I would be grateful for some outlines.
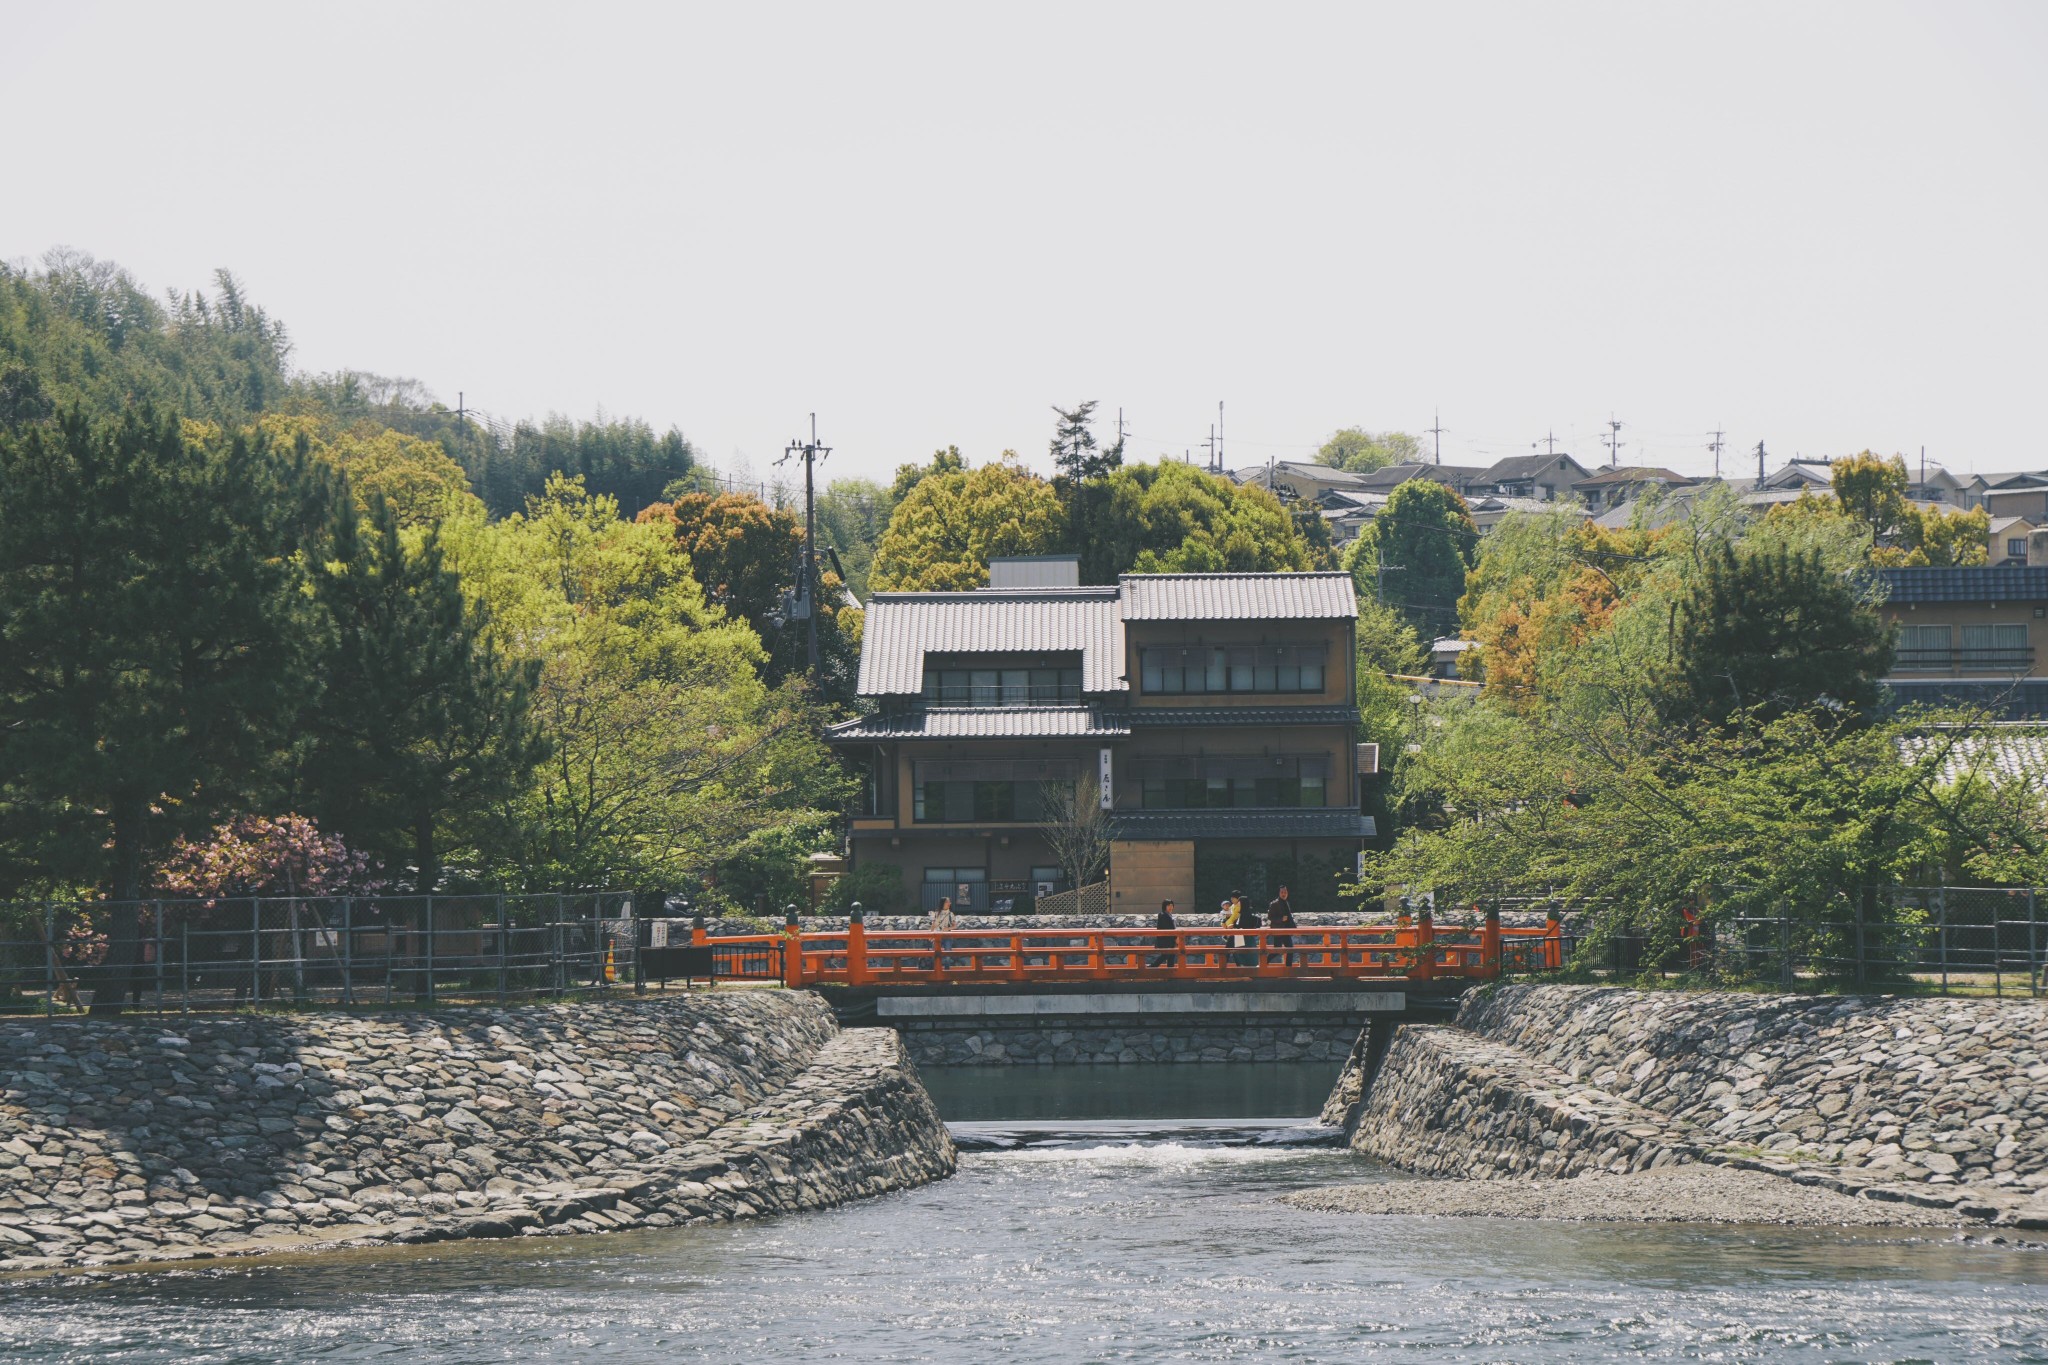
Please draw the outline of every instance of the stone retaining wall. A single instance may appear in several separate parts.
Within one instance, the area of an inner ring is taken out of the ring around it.
[[[266,1016],[180,1021],[68,1021],[0,1024],[0,1268],[38,1268],[323,1245],[428,1241],[702,1222],[829,1204],[944,1177],[954,1169],[954,1148],[895,1033],[877,1028],[839,1033],[824,1002],[808,994],[751,990],[671,999],[379,1017]]]
[[[1108,1015],[1016,1027],[998,1027],[906,1020],[898,1024],[911,1057],[918,1065],[966,1065],[997,1066],[1066,1063],[1124,1064],[1154,1062],[1184,1063],[1213,1062],[1344,1061],[1362,1029],[1359,1020],[1333,1021],[1330,1015],[1262,1016],[1249,1025],[1242,1016],[1213,1023],[1164,1023],[1156,1016],[1117,1017]]]
[[[1353,1148],[1412,1170],[1439,1175],[1573,1175],[1590,1169],[1635,1170],[1687,1160],[1752,1168],[1863,1197],[1905,1201],[2023,1227],[2048,1227],[2048,1006],[2030,1002],[1646,992],[1590,987],[1513,985],[1467,995],[1453,1028],[1402,1028],[1358,1113]]]

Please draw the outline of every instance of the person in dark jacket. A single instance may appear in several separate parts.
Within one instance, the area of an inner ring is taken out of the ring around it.
[[[1267,906],[1267,922],[1273,930],[1293,930],[1296,926],[1291,907],[1288,887],[1284,884],[1278,887],[1276,896]],[[1290,967],[1299,965],[1300,955],[1289,950],[1294,942],[1293,934],[1276,934],[1269,939],[1269,945],[1284,950],[1270,957],[1270,961],[1281,962]]]
[[[1256,906],[1240,892],[1238,896],[1242,907],[1237,926],[1244,931],[1259,931],[1262,927],[1262,921]],[[1239,955],[1237,961],[1240,965],[1257,966],[1259,962],[1259,940],[1255,933],[1249,933],[1239,941],[1248,945],[1250,951]]]
[[[1155,925],[1158,935],[1155,940],[1156,953],[1146,964],[1152,968],[1176,966],[1178,941],[1176,933],[1177,926],[1174,914],[1175,902],[1169,899],[1162,902]]]

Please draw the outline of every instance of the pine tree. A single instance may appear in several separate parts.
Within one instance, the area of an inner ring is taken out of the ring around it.
[[[409,861],[420,893],[437,888],[450,824],[460,815],[507,799],[543,754],[528,712],[540,664],[504,660],[487,641],[482,608],[468,603],[431,530],[415,550],[404,543],[393,508],[375,497],[366,528],[350,500],[337,511],[334,549],[316,581],[316,596],[332,623],[325,663],[326,695],[308,716],[312,743],[303,771],[309,803],[325,824],[394,865]]]
[[[13,802],[48,812],[53,823],[89,835],[47,850],[43,865],[55,875],[99,883],[118,902],[139,898],[147,852],[180,827],[202,826],[222,806],[275,774],[284,732],[316,685],[307,645],[317,636],[301,586],[304,552],[316,544],[334,494],[330,481],[301,460],[258,441],[188,444],[174,420],[134,411],[116,426],[96,428],[77,409],[0,442],[0,767]],[[138,920],[132,905],[115,911],[95,1011],[117,1010],[138,956]]]

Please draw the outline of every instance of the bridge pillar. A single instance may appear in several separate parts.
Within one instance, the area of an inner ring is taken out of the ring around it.
[[[1546,926],[1543,947],[1543,966],[1548,970],[1559,970],[1562,966],[1562,938],[1560,914],[1556,906],[1552,905],[1546,908]]]
[[[858,986],[870,983],[870,977],[865,940],[864,908],[857,900],[850,906],[850,918],[847,937],[847,970],[850,984]]]
[[[1490,979],[1498,977],[1501,971],[1501,949],[1502,943],[1500,910],[1497,902],[1488,905],[1485,911],[1481,939],[1481,969],[1483,977]]]
[[[793,904],[787,907],[784,931],[783,957],[784,979],[785,986],[799,989],[804,983],[804,974],[801,927],[796,908]]]

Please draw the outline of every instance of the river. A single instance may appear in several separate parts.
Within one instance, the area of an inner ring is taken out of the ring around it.
[[[1738,1361],[2048,1361],[2048,1252],[1960,1242],[1934,1233],[1337,1216],[1296,1211],[1275,1202],[1286,1191],[1333,1182],[1399,1178],[1329,1146],[1307,1118],[1329,1086],[1329,1067],[1032,1068],[936,1073],[929,1080],[966,1150],[954,1180],[818,1214],[730,1226],[276,1258],[175,1273],[125,1273],[94,1281],[15,1280],[0,1287],[0,1356],[10,1360],[233,1361],[728,1361],[822,1357],[864,1361],[1467,1360],[1542,1362],[1618,1358]]]

